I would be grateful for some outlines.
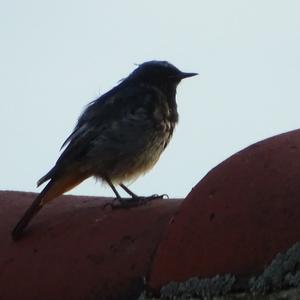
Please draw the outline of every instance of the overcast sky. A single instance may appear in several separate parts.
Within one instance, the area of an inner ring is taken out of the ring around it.
[[[2,1],[0,13],[0,83],[0,118],[1,138],[0,159],[1,171],[0,190],[41,191],[36,186],[36,181],[52,167],[59,155],[60,146],[72,130],[84,106],[111,88],[135,68],[134,64],[150,60],[168,60],[185,72],[199,72],[199,76],[185,80],[178,88],[177,98],[180,120],[172,141],[153,170],[129,186],[138,194],[166,193],[173,197],[184,197],[207,172],[232,154],[259,140],[300,127],[300,2],[287,0],[185,1],[109,1],[39,0],[15,1]],[[72,190],[71,194],[99,195],[114,196],[110,189],[91,179]]]

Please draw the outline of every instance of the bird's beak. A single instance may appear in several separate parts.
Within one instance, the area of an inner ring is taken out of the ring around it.
[[[181,72],[178,76],[178,77],[180,80],[183,79],[194,76],[198,75],[198,73],[193,73]]]

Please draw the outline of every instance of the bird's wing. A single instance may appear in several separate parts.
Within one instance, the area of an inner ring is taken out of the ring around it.
[[[119,122],[125,116],[130,114],[131,118],[139,119],[139,116],[147,117],[153,114],[156,106],[157,101],[161,101],[163,94],[150,87],[135,87],[129,86],[115,91],[113,90],[102,96],[98,99],[90,103],[80,117],[74,130],[64,143],[66,147],[57,161],[55,166],[40,180],[38,184],[41,184],[59,173],[66,167],[70,167],[70,164],[80,162],[85,156],[90,149],[93,142],[105,128],[109,128],[114,122]]]

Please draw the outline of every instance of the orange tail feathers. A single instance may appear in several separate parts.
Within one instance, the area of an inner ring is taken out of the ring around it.
[[[76,186],[89,177],[85,174],[79,174],[75,175],[69,175],[55,179],[51,179],[50,181],[36,198],[31,205],[26,211],[22,218],[19,221],[14,228],[12,232],[12,236],[13,240],[17,240],[21,237],[24,230],[31,220],[39,211],[46,203],[61,195]]]

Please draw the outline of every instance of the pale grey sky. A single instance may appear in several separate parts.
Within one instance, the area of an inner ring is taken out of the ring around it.
[[[237,151],[261,139],[300,127],[299,111],[300,107],[300,1],[277,0],[161,1],[156,0],[148,1],[80,1],[68,0],[42,1],[38,0],[1,2],[0,17],[1,22],[0,73],[0,115],[1,141],[0,156],[1,171],[0,190],[41,191],[35,188],[36,181],[52,167],[59,155],[59,148],[74,126],[78,117],[85,105],[108,90],[135,68],[134,64],[154,59],[168,60],[183,71],[198,72],[199,76],[188,79],[179,86],[177,98],[180,116],[180,121],[171,143],[153,170],[130,186],[138,194],[168,193],[172,197],[184,197],[199,180],[212,168]],[[102,195],[114,196],[111,190],[92,180],[88,180],[72,191],[71,194]]]

